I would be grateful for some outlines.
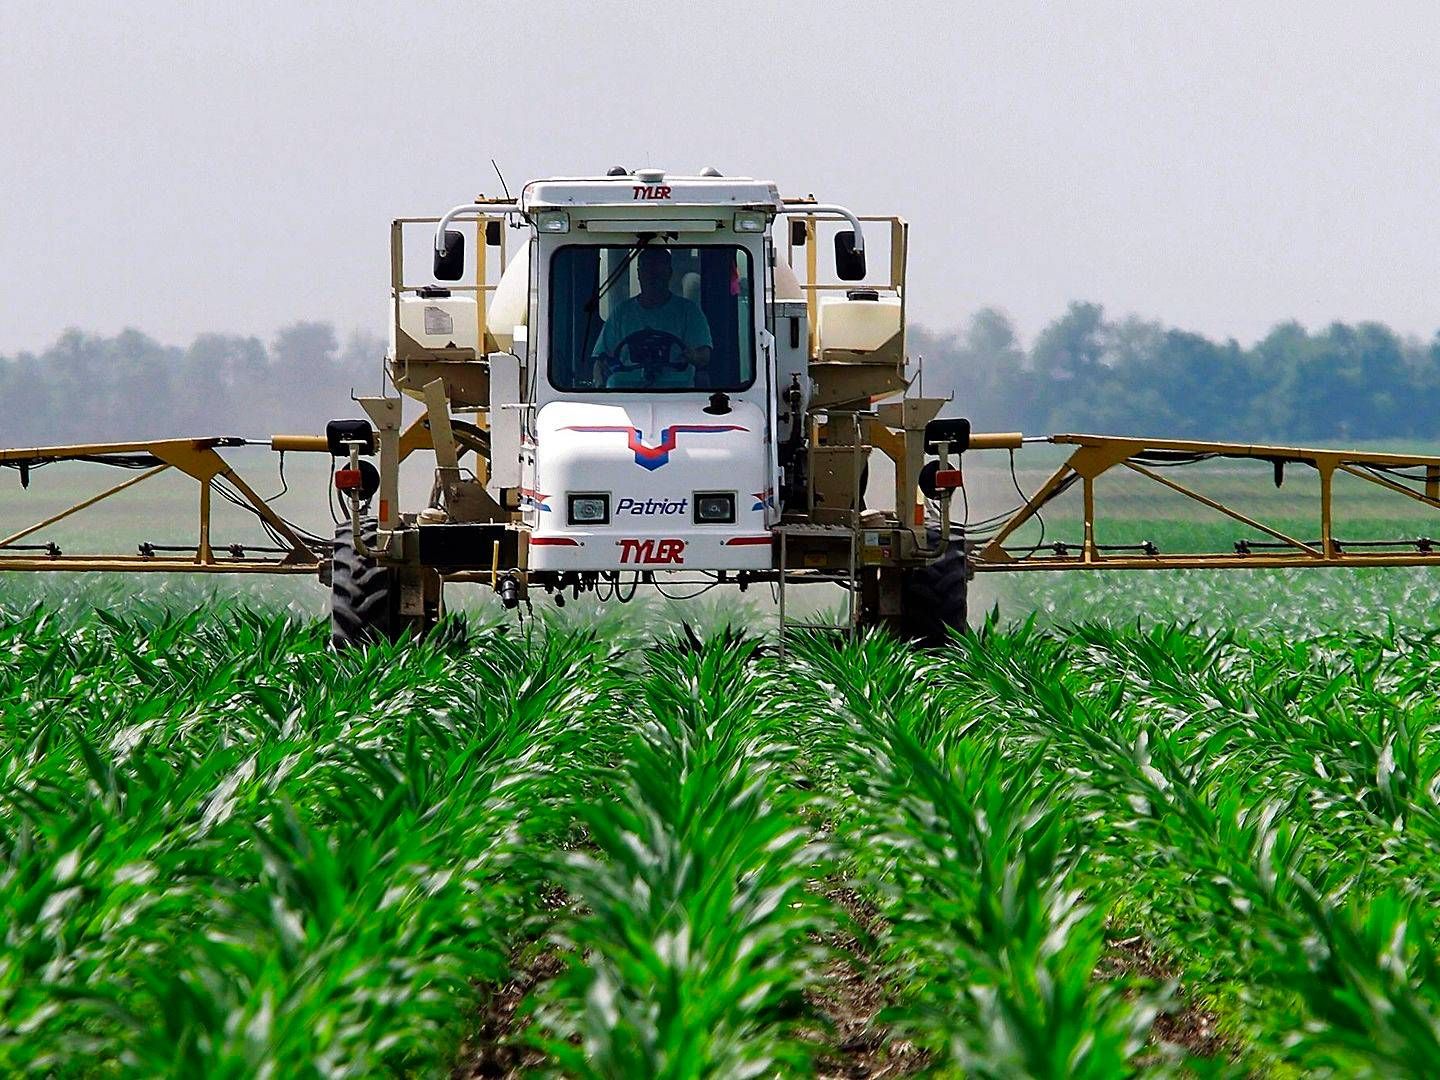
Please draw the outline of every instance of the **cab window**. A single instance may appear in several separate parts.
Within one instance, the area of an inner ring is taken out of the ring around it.
[[[551,384],[558,390],[634,392],[741,390],[750,386],[755,378],[752,261],[744,248],[721,245],[683,246],[654,241],[635,245],[561,247],[554,253],[550,266],[550,327],[549,372]]]

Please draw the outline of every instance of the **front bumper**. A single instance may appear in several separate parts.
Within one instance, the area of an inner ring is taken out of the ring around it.
[[[529,536],[528,568],[540,571],[655,570],[668,571],[707,570],[754,570],[774,568],[775,562],[773,535],[769,532],[711,528],[681,529],[662,533],[638,532],[613,527],[586,531],[577,530]]]

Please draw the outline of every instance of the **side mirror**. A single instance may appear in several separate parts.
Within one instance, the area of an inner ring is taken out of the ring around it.
[[[847,230],[835,234],[835,260],[837,277],[843,281],[856,281],[865,279],[867,270],[864,250],[855,250],[855,234],[853,230]]]
[[[465,256],[464,234],[458,230],[446,229],[444,236],[444,251],[436,250],[434,254],[433,275],[437,280],[448,281],[459,281],[463,275]]]
[[[491,219],[486,222],[485,235],[485,241],[487,246],[500,246],[502,237],[501,232],[501,222],[497,219]]]

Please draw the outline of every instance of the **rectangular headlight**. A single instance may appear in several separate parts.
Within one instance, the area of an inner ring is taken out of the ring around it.
[[[570,231],[570,220],[568,212],[561,210],[543,210],[535,213],[534,220],[538,231],[555,234],[564,234]]]
[[[766,225],[766,216],[763,212],[755,211],[737,211],[733,218],[733,231],[744,233],[763,233]]]
[[[599,525],[608,524],[610,520],[610,510],[609,495],[605,493],[569,493],[568,498],[568,523],[574,525]]]
[[[694,497],[694,523],[699,524],[732,524],[736,522],[736,508],[735,495],[731,493],[709,493],[697,492]]]

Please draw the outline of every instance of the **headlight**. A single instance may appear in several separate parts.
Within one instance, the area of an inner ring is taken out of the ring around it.
[[[694,521],[698,524],[733,524],[736,520],[736,510],[735,495],[731,493],[697,493],[695,495]]]
[[[609,494],[589,493],[577,494],[573,493],[568,495],[568,520],[570,524],[602,525],[610,522]]]

